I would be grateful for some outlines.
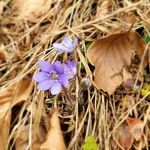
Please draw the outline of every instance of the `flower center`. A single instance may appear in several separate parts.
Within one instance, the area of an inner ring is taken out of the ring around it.
[[[52,79],[57,79],[59,75],[55,73],[52,73],[51,76]]]

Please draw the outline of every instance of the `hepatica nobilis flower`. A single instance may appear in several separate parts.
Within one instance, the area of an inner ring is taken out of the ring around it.
[[[50,90],[51,94],[54,95],[58,94],[60,93],[62,88],[68,86],[70,77],[69,76],[69,75],[71,71],[71,67],[69,71],[68,67],[69,68],[70,66],[66,63],[67,64],[60,63],[62,62],[57,61],[53,63],[50,63],[46,61],[41,60],[38,64],[40,69],[40,71],[34,76],[34,80],[38,82],[38,89],[41,90],[45,91],[46,90]],[[73,70],[76,66],[74,62],[74,67],[72,68]],[[71,62],[73,63],[72,60]],[[75,77],[75,74],[74,75]]]
[[[65,74],[67,74],[69,79],[75,78],[73,77],[75,76],[77,71],[76,68],[76,63],[72,60],[68,60],[64,65],[64,70]]]
[[[74,51],[78,44],[78,38],[75,37],[73,40],[67,36],[66,35],[61,43],[57,43],[57,42],[53,44],[53,48],[58,51],[61,52],[63,52],[70,53]]]

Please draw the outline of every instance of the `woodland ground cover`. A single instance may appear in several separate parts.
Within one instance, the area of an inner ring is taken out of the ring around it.
[[[76,150],[115,150],[123,149],[127,150],[131,149],[140,150],[144,149],[148,150],[150,145],[150,48],[149,44],[150,40],[150,0],[1,0],[0,3],[0,105],[0,149],[5,150],[9,149],[22,150],[26,149],[41,150],[47,149],[52,150],[63,150],[67,149]]]

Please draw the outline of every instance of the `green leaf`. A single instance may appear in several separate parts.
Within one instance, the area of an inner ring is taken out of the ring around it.
[[[150,35],[146,35],[144,38],[144,40],[147,44],[148,43],[150,42]]]
[[[98,149],[96,141],[93,136],[88,136],[87,139],[82,148],[84,149],[82,150],[97,150]]]
[[[90,46],[91,46],[92,42],[87,42],[85,46],[87,50]]]
[[[141,94],[144,96],[150,93],[150,84],[146,84],[146,82],[143,86],[142,91],[141,89]]]

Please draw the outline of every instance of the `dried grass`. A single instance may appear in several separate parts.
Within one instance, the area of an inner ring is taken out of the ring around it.
[[[87,137],[87,136],[92,134],[96,138],[99,150],[104,150],[115,149],[114,138],[114,133],[119,125],[127,119],[127,117],[137,117],[143,120],[145,125],[143,136],[140,142],[134,142],[133,148],[139,150],[144,148],[148,150],[150,137],[150,106],[148,96],[141,97],[139,93],[130,93],[131,99],[121,100],[125,93],[121,94],[116,93],[112,96],[108,96],[94,88],[93,86],[85,91],[83,91],[80,85],[81,78],[83,77],[82,72],[87,73],[83,76],[87,77],[91,76],[91,72],[89,68],[86,53],[86,44],[95,39],[112,33],[119,28],[123,30],[129,29],[135,19],[133,30],[142,31],[141,34],[148,34],[150,31],[150,4],[149,0],[105,0],[107,1],[99,0],[100,1],[92,0],[68,0],[64,1],[58,0],[53,0],[50,4],[50,9],[46,14],[32,22],[25,20],[16,17],[15,11],[11,7],[10,1],[6,4],[1,17],[0,38],[0,51],[4,53],[6,59],[0,65],[0,93],[4,92],[13,85],[17,84],[23,79],[31,79],[37,69],[37,61],[41,59],[52,61],[58,57],[56,53],[51,49],[52,43],[65,34],[75,35],[79,38],[80,44],[75,55],[76,62],[78,63],[78,75],[75,80],[71,83],[69,90],[72,94],[73,100],[73,104],[70,106],[67,98],[63,93],[58,96],[52,97],[46,91],[45,93],[37,91],[37,84],[33,81],[33,88],[32,93],[25,103],[19,105],[19,111],[17,107],[13,108],[12,115],[9,139],[7,142],[7,147],[12,148],[18,135],[26,124],[30,124],[28,148],[31,146],[32,140],[32,136],[43,122],[42,120],[51,107],[55,107],[59,109],[61,114],[61,118],[62,128],[68,149],[79,150]],[[31,131],[32,126],[34,130]]]

